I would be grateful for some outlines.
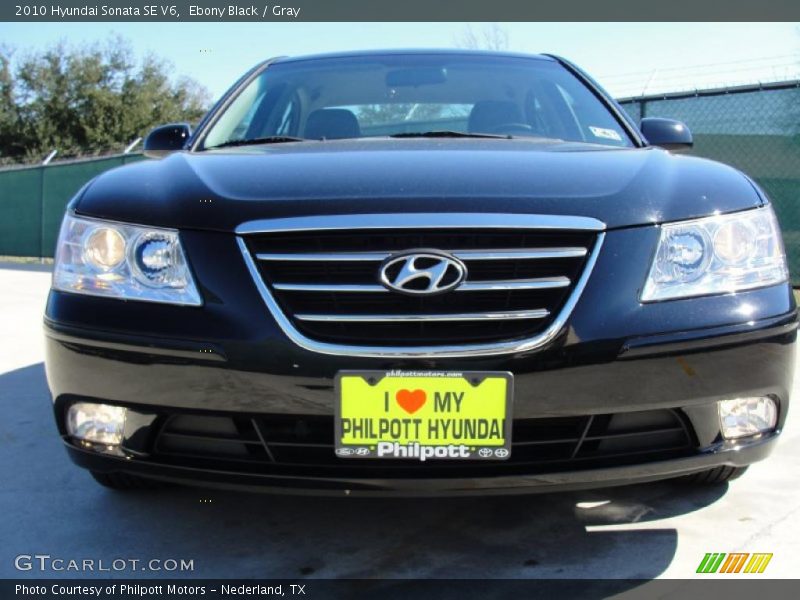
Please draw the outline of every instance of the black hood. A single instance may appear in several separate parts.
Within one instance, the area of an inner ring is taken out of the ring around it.
[[[146,161],[105,172],[86,188],[75,208],[79,214],[156,226],[233,231],[240,223],[258,219],[321,214],[419,212],[490,212],[586,216],[601,220],[612,228],[673,221],[751,208],[762,203],[750,180],[734,169],[708,160],[671,154],[657,148],[619,149],[583,144],[497,139],[375,139],[288,143],[192,153],[178,153],[159,161]]]

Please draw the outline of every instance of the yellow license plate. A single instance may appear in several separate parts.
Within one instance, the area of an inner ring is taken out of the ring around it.
[[[425,460],[504,460],[509,458],[511,450],[511,412],[513,392],[513,376],[506,372],[457,372],[343,371],[337,374],[335,381],[337,399],[335,421],[336,455],[342,458],[368,458]]]

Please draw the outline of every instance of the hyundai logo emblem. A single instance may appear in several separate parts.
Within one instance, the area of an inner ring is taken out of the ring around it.
[[[389,289],[398,292],[411,295],[432,295],[447,292],[459,286],[466,279],[467,269],[463,262],[451,255],[437,250],[417,250],[391,256],[383,263],[380,269],[380,282]]]

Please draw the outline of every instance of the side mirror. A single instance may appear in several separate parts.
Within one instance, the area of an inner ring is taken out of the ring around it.
[[[652,145],[661,147],[668,150],[679,151],[684,151],[690,149],[693,145],[693,137],[689,129],[683,122],[675,120],[662,118],[645,118],[641,120],[640,129],[646,140]]]
[[[145,139],[144,144],[144,155],[151,158],[161,158],[173,152],[181,150],[191,135],[191,128],[189,124],[185,123],[174,123],[157,127],[150,132]]]

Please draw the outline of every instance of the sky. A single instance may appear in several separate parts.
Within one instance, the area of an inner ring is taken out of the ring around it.
[[[508,35],[510,51],[560,54],[584,68],[616,97],[622,97],[800,78],[800,23],[498,23]],[[245,71],[265,58],[277,55],[293,55],[348,50],[391,48],[438,48],[455,46],[469,26],[479,37],[490,24],[442,23],[305,23],[6,23],[0,23],[0,44],[22,51],[36,50],[61,40],[68,42],[104,41],[113,31],[129,39],[138,57],[150,50],[174,63],[176,74],[191,76],[210,90],[216,99]]]

